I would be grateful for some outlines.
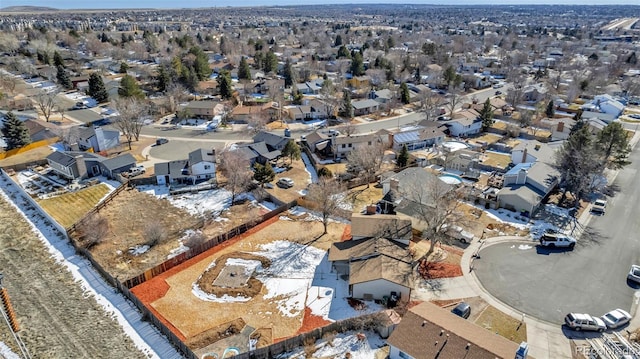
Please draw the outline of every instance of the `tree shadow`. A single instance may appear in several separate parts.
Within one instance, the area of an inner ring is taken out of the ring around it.
[[[602,191],[603,194],[610,197],[615,197],[621,190],[620,186],[615,183],[612,183],[612,184],[605,186]]]

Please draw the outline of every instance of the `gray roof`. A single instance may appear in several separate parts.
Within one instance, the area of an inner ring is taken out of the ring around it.
[[[59,164],[65,167],[68,167],[72,165],[76,161],[75,157],[69,155],[60,151],[55,151],[46,157],[46,159]]]
[[[102,164],[110,171],[114,170],[129,166],[132,166],[136,164],[136,160],[130,153],[126,153],[119,156],[111,158],[103,159]]]
[[[188,160],[177,160],[175,161],[166,162],[160,163],[156,163],[154,166],[154,171],[155,175],[170,175],[174,178],[187,177],[187,175],[183,173],[183,169],[187,168]]]
[[[256,134],[253,138],[253,142],[263,142],[272,149],[280,149],[284,147],[291,139],[290,137],[286,137],[281,135],[279,135],[264,131],[260,131],[260,132]]]
[[[555,152],[557,151],[545,143],[540,142],[536,140],[529,140],[527,141],[521,141],[518,145],[514,147],[512,151],[524,151],[524,149],[527,149],[527,153],[535,157],[539,161],[547,163],[555,163]]]
[[[65,115],[73,118],[77,120],[86,124],[101,120],[106,117],[90,109],[82,109],[80,110],[74,110],[66,112]]]
[[[370,99],[368,99],[364,100],[352,101],[352,106],[356,109],[364,109],[373,107],[377,107],[381,104],[380,103],[374,100]]]
[[[193,109],[213,109],[220,102],[212,101],[208,101],[204,100],[206,101],[193,101],[189,102],[186,106],[186,108]]]
[[[209,150],[201,148],[193,151],[188,154],[188,157],[189,165],[193,165],[204,161],[209,162],[215,162],[215,159],[212,150]]]

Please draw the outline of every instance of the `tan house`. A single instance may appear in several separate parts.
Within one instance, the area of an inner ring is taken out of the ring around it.
[[[210,118],[224,113],[224,105],[219,102],[215,101],[206,101],[192,101],[181,107],[181,108],[189,111],[193,116],[205,118]]]

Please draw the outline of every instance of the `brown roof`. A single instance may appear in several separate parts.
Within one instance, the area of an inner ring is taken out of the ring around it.
[[[329,261],[337,261],[348,260],[372,256],[381,254],[393,258],[410,263],[412,259],[407,245],[391,240],[384,238],[375,238],[369,239],[352,240],[334,243],[329,251]]]
[[[383,255],[378,255],[371,258],[354,261],[350,263],[349,278],[349,284],[355,284],[373,281],[380,279],[384,279],[390,282],[404,286],[408,288],[413,288],[413,272],[411,264]]]
[[[386,342],[416,359],[453,359],[470,358],[477,359],[514,358],[518,348],[517,344],[453,314],[446,310],[428,302],[424,302],[410,309]]]

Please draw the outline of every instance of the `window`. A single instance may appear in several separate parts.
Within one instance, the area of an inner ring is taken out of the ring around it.
[[[352,144],[348,144],[348,147],[351,148],[352,146]]]
[[[204,165],[204,169],[207,170],[211,169],[211,165]]]
[[[342,144],[342,148],[346,148],[346,144]]]
[[[368,145],[371,146],[372,144],[371,140],[370,142],[369,140]]]

